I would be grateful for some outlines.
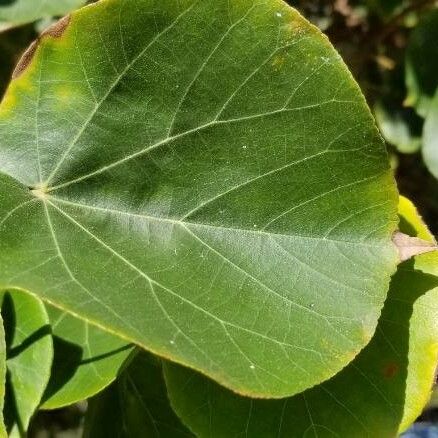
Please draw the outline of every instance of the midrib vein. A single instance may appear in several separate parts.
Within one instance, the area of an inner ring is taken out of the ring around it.
[[[154,144],[127,156],[120,159],[114,162],[104,166],[92,172],[78,177],[66,182],[48,188],[46,192],[51,192],[77,183],[107,171],[108,170],[147,153],[159,147],[167,144],[173,141],[186,136],[213,125],[220,122],[211,122],[202,126],[194,128],[171,137],[167,137],[161,140]]]
[[[166,217],[162,217],[139,213],[135,213],[111,208],[96,206],[72,201],[50,195],[50,199],[51,203],[58,203],[77,208],[81,208],[104,213],[116,214],[135,218],[189,227],[200,227],[209,228],[234,232],[240,232],[255,235],[264,235],[268,237],[282,237],[290,239],[292,238],[306,240],[313,240],[331,242],[341,244],[376,248],[380,246],[385,246],[385,244],[377,242],[369,243],[362,241],[351,241],[339,239],[334,239],[327,236],[311,236],[301,235],[293,233],[287,234],[259,229],[243,228],[196,222],[187,220],[188,214],[185,214],[181,219],[177,219]],[[340,186],[323,194],[320,194],[312,198],[295,205],[293,208],[297,209],[307,204],[313,200],[320,199],[324,194],[328,195],[333,193],[346,187],[351,187],[353,184],[349,184]],[[379,177],[381,174],[379,174],[357,181],[354,184],[359,184]]]
[[[293,108],[284,108],[264,113],[245,116],[233,119],[221,120],[213,120],[202,125],[193,128],[170,137],[166,137],[153,144],[115,161],[93,171],[63,183],[47,188],[47,191],[50,192],[61,189],[93,177],[98,175],[148,153],[159,147],[169,144],[177,140],[191,135],[213,126],[224,125],[248,121],[275,115],[287,112],[294,112],[314,108],[331,103],[342,101],[329,100],[315,104]],[[336,150],[324,150],[319,153],[336,153]],[[304,157],[303,160],[314,157],[312,156],[308,157]],[[289,163],[287,166],[294,163]]]

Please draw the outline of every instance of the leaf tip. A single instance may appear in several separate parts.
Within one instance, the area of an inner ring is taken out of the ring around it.
[[[396,231],[393,236],[392,240],[398,250],[400,261],[401,262],[405,261],[417,255],[438,250],[437,243],[424,240],[416,237],[412,237],[405,234],[399,231]]]

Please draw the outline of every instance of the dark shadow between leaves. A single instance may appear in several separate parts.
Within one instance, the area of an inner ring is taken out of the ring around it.
[[[92,357],[84,357],[84,352],[83,347],[58,336],[53,335],[54,355],[54,359],[52,367],[52,371],[48,385],[42,399],[42,405],[46,402],[64,387],[75,375],[79,370],[79,368],[92,363],[97,363],[133,347],[129,344]]]
[[[79,367],[84,366],[91,363],[95,363],[110,357],[133,347],[129,344],[103,354],[97,355],[93,357],[84,359],[84,352],[82,347],[57,336],[53,336],[54,348],[54,359],[52,368],[53,372],[52,373],[42,401],[42,404],[64,387],[78,371]]]
[[[138,348],[130,357],[114,382],[99,394],[89,400],[88,410],[85,422],[84,438],[101,438],[114,437],[122,438],[162,437],[183,438],[193,437],[182,424],[170,406],[163,377],[161,360],[149,353]]]
[[[101,438],[114,437],[121,438],[126,436],[124,429],[123,410],[121,403],[120,391],[117,382],[114,382],[103,391],[90,399],[89,398],[88,407],[84,428],[83,438]]]
[[[4,322],[7,359],[12,359],[18,356],[28,348],[32,346],[32,345],[46,336],[51,335],[51,326],[47,324],[39,328],[19,344],[20,345],[12,346],[14,340],[17,327],[17,317],[14,302],[10,293],[9,292],[5,292],[1,306],[1,314]]]
[[[15,304],[10,292],[6,291],[3,295],[1,305],[1,313],[3,320],[5,333],[6,349],[6,354],[7,360],[11,360],[17,357],[31,347],[37,342],[46,336],[51,336],[51,329],[50,325],[46,325],[42,326],[36,330],[26,338],[19,345],[13,345],[15,340],[17,328],[17,324],[19,324],[19,316],[17,313]],[[15,392],[12,381],[10,372],[8,368],[6,375],[4,412],[5,425],[9,433],[15,425],[20,436],[25,436],[24,426],[18,410]]]
[[[0,0],[0,7],[9,6],[13,5],[19,2],[17,1],[19,0]]]
[[[46,325],[41,327],[24,340],[20,345],[8,349],[7,354],[8,359],[12,359],[16,357],[26,350],[26,349],[30,347],[35,343],[40,340],[44,337],[51,334],[51,325]]]
[[[403,233],[408,235],[412,237],[417,237],[418,234],[414,227],[406,220],[403,216],[399,215],[399,228]]]
[[[119,353],[129,349],[133,347],[133,344],[128,344],[121,347],[108,352],[100,355],[94,356],[90,358],[82,360],[79,365],[84,365],[102,360],[103,360]]]
[[[38,36],[34,28],[34,23],[9,29],[1,32],[0,37],[0,51],[1,55],[0,70],[0,99],[1,99],[10,81],[14,69],[21,55],[26,49]],[[0,0],[2,2],[9,1],[11,0]]]
[[[83,355],[83,349],[78,345],[67,341],[57,336],[53,336],[54,356],[51,375],[46,389],[42,399],[42,404],[61,389],[72,377],[76,372],[81,363]]]
[[[1,306],[1,313],[3,321],[5,332],[5,338],[7,353],[11,347],[14,337],[16,329],[16,314],[14,304],[11,296],[9,292],[5,292]]]
[[[24,437],[26,436],[22,422],[20,416],[18,412],[17,404],[14,389],[11,380],[11,375],[8,369],[6,374],[5,391],[5,397],[3,414],[4,416],[4,421],[8,434],[8,436],[14,426],[16,426],[18,430],[19,436]]]

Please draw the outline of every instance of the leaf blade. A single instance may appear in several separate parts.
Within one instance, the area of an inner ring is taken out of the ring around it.
[[[411,36],[407,50],[405,65],[405,74],[407,91],[406,104],[415,108],[422,117],[426,117],[438,84],[435,72],[435,65],[433,63],[423,63],[424,59],[428,59],[435,60],[437,52],[436,46],[438,14],[437,9],[432,9],[429,13],[425,15],[416,27]]]
[[[139,8],[123,9],[123,1],[107,0],[73,14],[69,24],[58,37],[45,35],[32,60],[10,87],[0,115],[5,134],[0,151],[4,188],[1,196],[9,200],[13,183],[16,200],[4,205],[1,244],[15,257],[14,264],[2,259],[6,273],[3,282],[24,264],[38,267],[20,280],[22,287],[157,354],[199,369],[235,390],[254,395],[280,397],[306,388],[331,376],[352,359],[371,337],[398,257],[390,238],[395,227],[396,191],[384,148],[363,98],[337,53],[317,31],[281,1],[204,2],[184,1],[175,9],[174,2],[138,4]],[[10,127],[20,127],[20,117],[30,117],[36,125],[35,132],[19,129],[20,144],[28,145],[25,150],[8,146],[17,140]],[[34,261],[27,249],[35,240],[54,258],[42,266]],[[20,221],[20,232],[28,241],[16,243],[17,229],[10,218]],[[340,276],[334,275],[341,260],[349,266]],[[319,342],[323,332],[332,335],[327,345]],[[71,110],[76,115],[72,124],[64,123]],[[218,67],[224,80],[216,87]],[[34,85],[40,74],[45,87]],[[346,298],[340,309],[338,298],[340,294]],[[239,64],[228,62],[232,56],[239,58]],[[27,187],[10,181],[8,174]],[[108,270],[118,274],[108,280]],[[152,23],[144,33],[144,22]]]
[[[49,379],[53,356],[53,347],[49,323],[49,319],[42,302],[37,298],[21,291],[8,291],[1,293],[2,309],[8,339],[9,339],[7,363],[8,375],[11,391],[6,400],[6,414],[10,413],[10,418],[6,417],[12,423],[8,425],[11,434],[20,434],[26,432],[31,418],[37,409]]]
[[[6,27],[21,25],[32,22],[45,17],[53,17],[62,16],[75,9],[85,4],[86,0],[58,0],[54,1],[34,0],[18,0],[0,5],[0,29]]]
[[[131,352],[133,348],[124,341],[68,314],[49,306],[48,311],[54,338],[54,349],[55,353],[51,377],[43,397],[41,409],[56,409],[70,405],[93,396],[109,385],[116,377],[119,370]]]

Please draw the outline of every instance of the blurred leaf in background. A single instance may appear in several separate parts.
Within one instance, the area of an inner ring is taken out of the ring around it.
[[[37,20],[49,17],[59,17],[64,15],[71,11],[76,9],[85,4],[87,0],[49,0],[0,0],[0,30],[37,21]]]
[[[418,118],[413,111],[406,108],[402,108],[397,106],[387,106],[382,102],[377,102],[374,108],[375,117],[381,132],[386,141],[396,147],[401,153],[412,153],[417,152],[420,148],[422,143],[421,134],[421,119]]]
[[[421,20],[412,33],[406,53],[406,84],[408,92],[405,103],[408,106],[413,106],[421,116],[426,117],[438,84],[438,8],[429,13]]]

